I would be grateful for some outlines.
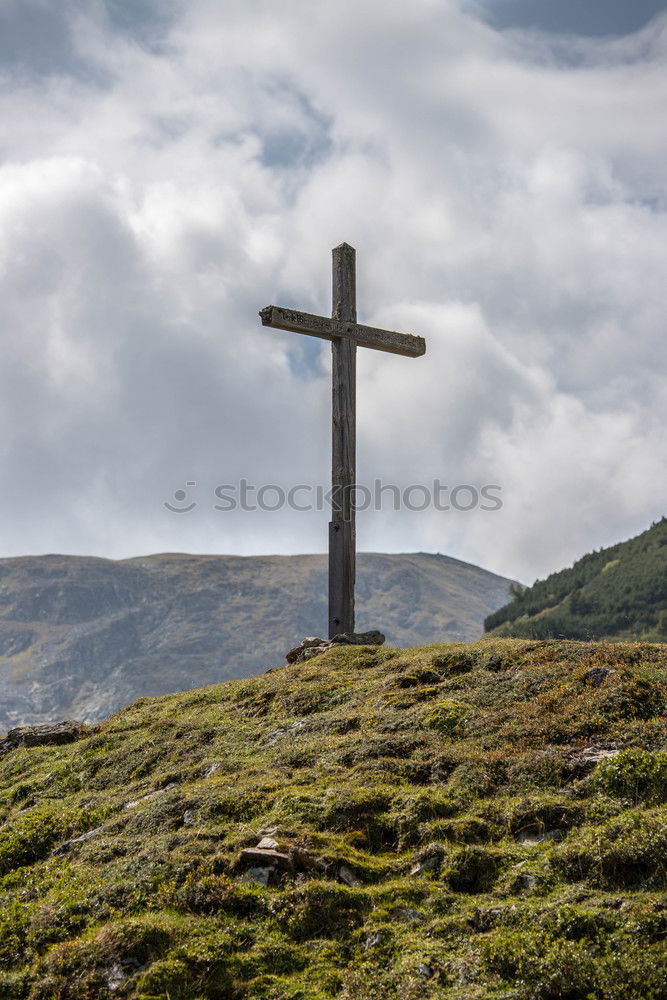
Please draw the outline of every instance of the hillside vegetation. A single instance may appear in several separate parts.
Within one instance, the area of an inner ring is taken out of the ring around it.
[[[2,1000],[327,1000],[430,1000],[660,1000],[667,995],[667,744],[664,709],[667,686],[667,646],[492,640],[411,649],[340,647],[302,664],[195,691],[139,701],[68,746],[18,747],[0,757],[0,990]]]
[[[521,588],[513,587],[516,598],[485,619],[485,630],[497,635],[531,638],[567,638],[580,639],[625,638],[664,641],[667,637],[667,519],[663,518],[649,529],[633,539],[586,555],[569,568],[553,574],[521,592]]]
[[[327,635],[327,557],[323,555],[249,557],[163,554],[120,561],[59,555],[0,559],[0,730],[26,722],[53,721],[67,717],[85,721],[101,720],[139,696],[181,691],[228,679],[253,675],[282,660],[297,639],[307,635]],[[482,635],[484,617],[506,601],[510,581],[467,563],[440,554],[359,554],[356,594],[358,630],[381,628],[390,643],[408,647],[427,642],[471,640]]]

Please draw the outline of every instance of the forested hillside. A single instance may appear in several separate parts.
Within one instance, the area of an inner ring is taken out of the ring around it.
[[[576,639],[627,638],[663,641],[667,635],[667,519],[663,518],[634,539],[585,555],[570,568],[557,572],[527,588],[512,587],[515,599],[485,619],[485,630],[499,635],[532,638],[571,638]]]

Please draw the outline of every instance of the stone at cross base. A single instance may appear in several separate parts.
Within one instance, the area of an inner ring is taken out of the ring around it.
[[[301,643],[286,654],[286,659],[289,664],[296,664],[304,662],[323,652],[335,646],[358,645],[381,646],[385,641],[385,635],[377,630],[373,630],[363,633],[346,632],[338,634],[327,640],[319,637],[305,637]]]

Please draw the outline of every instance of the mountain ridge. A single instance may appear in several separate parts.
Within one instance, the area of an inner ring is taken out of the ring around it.
[[[233,677],[247,676],[280,663],[287,651],[305,635],[323,634],[327,623],[327,555],[263,556],[232,556],[162,553],[120,560],[55,554],[0,559],[0,730],[27,722],[47,722],[66,717],[87,721],[102,719],[137,697],[187,689]],[[407,646],[438,640],[464,641],[480,636],[484,617],[505,599],[510,580],[451,557],[426,553],[399,554],[361,553],[358,558],[357,589],[358,629],[381,628],[392,645]]]

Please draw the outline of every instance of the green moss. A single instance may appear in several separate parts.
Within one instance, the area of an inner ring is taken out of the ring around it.
[[[667,753],[663,752],[654,753],[639,749],[627,749],[616,756],[600,764],[595,775],[595,785],[608,794],[628,799],[634,804],[644,801],[649,804],[663,803],[667,798]]]
[[[0,876],[18,867],[32,864],[46,856],[54,844],[72,835],[83,832],[95,826],[108,814],[109,810],[103,806],[90,809],[84,808],[69,808],[60,801],[53,803],[45,803],[19,814],[13,823],[0,830]]]
[[[188,1000],[190,987],[189,982],[188,966],[185,961],[173,959],[160,959],[153,963],[149,969],[138,976],[136,986],[138,994],[145,1000],[156,998],[169,998],[169,1000]]]
[[[570,836],[556,854],[553,864],[570,878],[588,880],[591,884],[609,888],[667,888],[667,808],[648,811],[634,811],[586,828]]]
[[[577,1000],[588,997],[597,1000],[662,1000],[667,986],[667,949],[664,944],[651,946],[628,937],[611,937],[600,947],[584,936],[578,939],[559,938],[540,930],[500,930],[492,933],[481,947],[482,962],[486,970],[515,987],[513,995],[521,1000]]]
[[[239,882],[225,875],[202,871],[197,868],[181,877],[176,876],[173,881],[163,883],[161,893],[165,903],[183,911],[196,914],[213,914],[222,912],[237,917],[259,917],[267,913],[267,900],[258,887]]]
[[[315,880],[284,894],[274,902],[274,911],[284,923],[290,935],[296,940],[301,941],[311,938],[327,938],[348,934],[363,923],[364,914],[371,909],[371,900],[366,892],[326,881]]]
[[[442,873],[449,886],[456,892],[475,893],[488,892],[494,885],[502,863],[502,856],[498,852],[478,846],[467,846],[457,850],[450,855],[446,870]]]
[[[442,701],[424,718],[424,724],[429,728],[446,735],[453,737],[462,734],[465,721],[470,712],[469,707],[452,701]]]
[[[0,1000],[220,1000],[370,1000],[400,997],[404,1000],[632,1000],[665,996],[664,951],[667,932],[665,770],[667,739],[658,707],[667,683],[667,648],[489,638],[477,643],[398,650],[336,649],[312,661],[247,680],[135,703],[75,745],[16,750],[0,759]],[[308,865],[288,863],[265,885],[252,881],[239,852],[255,845],[267,828],[290,858],[309,858]],[[612,671],[596,687],[587,672],[600,665]],[[621,750],[595,767],[597,750]]]

